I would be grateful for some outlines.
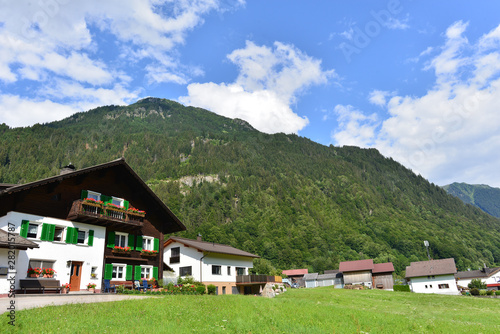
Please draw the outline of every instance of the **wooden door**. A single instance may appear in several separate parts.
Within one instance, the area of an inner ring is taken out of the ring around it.
[[[70,278],[70,286],[71,286],[70,290],[73,291],[80,291],[81,274],[82,270],[82,266],[83,262],[81,262],[73,261],[71,265]]]

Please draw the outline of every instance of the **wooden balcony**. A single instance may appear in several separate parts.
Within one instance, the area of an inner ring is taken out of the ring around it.
[[[240,275],[236,276],[236,284],[239,285],[248,285],[259,284],[263,284],[271,282],[281,283],[283,281],[282,280],[281,276],[277,276],[257,275]]]
[[[106,206],[101,204],[86,202],[82,200],[75,200],[73,203],[67,218],[69,220],[91,224],[105,226],[114,226],[127,229],[141,228],[144,223],[144,214],[129,212]]]

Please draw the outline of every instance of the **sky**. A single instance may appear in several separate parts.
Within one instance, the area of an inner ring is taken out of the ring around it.
[[[376,149],[438,185],[460,182],[500,187],[500,17],[500,1],[355,0],[351,1],[245,0],[28,0],[0,0],[0,122],[13,127],[22,127],[59,120],[78,112],[104,105],[127,105],[149,96],[171,99],[186,105],[198,106],[227,117],[244,119],[257,129],[267,133],[295,133],[324,145],[344,146],[349,145]]]

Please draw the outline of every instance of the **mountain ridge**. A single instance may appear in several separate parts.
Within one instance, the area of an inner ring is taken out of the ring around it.
[[[454,183],[442,187],[449,194],[459,198],[465,203],[473,205],[479,208],[485,212],[495,217],[500,218],[500,188],[495,188],[488,185],[480,184]]]

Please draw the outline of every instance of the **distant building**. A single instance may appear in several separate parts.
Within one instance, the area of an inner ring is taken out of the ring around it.
[[[464,287],[467,287],[470,282],[474,279],[479,279],[483,282],[487,284],[487,288],[491,290],[500,290],[500,267],[492,268],[484,267],[479,270],[475,270],[463,271],[457,272],[455,276],[457,281],[457,285]]]
[[[411,262],[410,266],[406,266],[406,278],[412,291],[416,293],[431,293],[455,295],[459,293],[455,279],[455,275],[457,272],[455,262],[453,258],[449,258],[447,259],[435,260],[416,262]]]
[[[297,284],[301,287],[305,287],[304,275],[308,274],[308,269],[292,269],[288,270],[283,270],[282,273],[283,274],[290,278],[292,282],[292,284],[296,283]]]
[[[372,259],[368,259],[364,260],[350,261],[341,262],[339,265],[339,270],[343,275],[343,279],[344,285],[351,284],[351,285],[360,284],[372,288],[392,290],[394,285],[393,276],[394,268],[392,263],[388,263],[374,264]]]

